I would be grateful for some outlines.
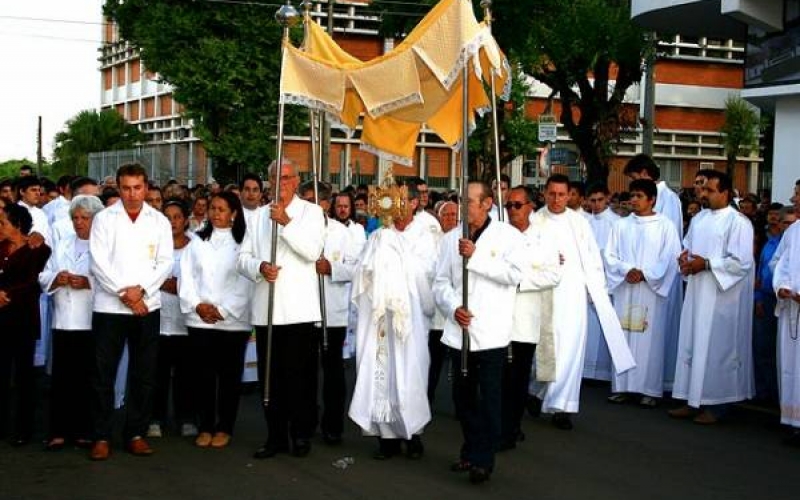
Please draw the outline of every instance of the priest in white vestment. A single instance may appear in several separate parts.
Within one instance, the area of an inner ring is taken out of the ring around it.
[[[554,243],[560,250],[563,257],[563,269],[561,281],[555,289],[553,313],[554,321],[555,379],[546,383],[534,382],[533,393],[542,401],[541,411],[553,414],[552,424],[562,430],[572,429],[573,425],[569,414],[578,412],[587,330],[587,302],[589,294],[598,308],[598,315],[617,371],[623,371],[631,367],[633,363],[617,318],[607,293],[602,259],[587,219],[567,207],[569,179],[561,174],[554,174],[548,179],[545,189],[546,206],[537,212],[533,224],[549,225],[551,233],[556,236]]]
[[[655,182],[657,187],[657,197],[654,211],[662,215],[673,224],[678,239],[682,240],[684,233],[682,204],[679,197],[660,177],[660,169],[651,157],[645,154],[637,154],[626,165],[623,173],[633,180],[640,179],[649,179]],[[664,390],[671,391],[674,382],[680,320],[683,298],[683,280],[675,280],[669,293],[664,329],[665,333]]]
[[[773,286],[778,298],[776,312],[778,319],[778,365],[781,423],[792,427],[792,434],[784,441],[788,444],[800,447],[800,341],[798,337],[800,326],[800,224],[794,223],[785,231],[781,243],[783,250],[775,268],[773,279]],[[795,195],[794,201],[795,209],[800,208],[800,196]]]
[[[366,244],[352,283],[352,300],[358,311],[356,331],[356,382],[348,416],[362,429],[365,435],[379,437],[379,447],[375,459],[386,459],[400,452],[400,439],[405,440],[409,458],[421,458],[423,450],[420,435],[431,417],[427,394],[429,362],[428,333],[435,306],[431,289],[436,242],[430,229],[417,225],[411,208],[418,202],[418,195],[405,211],[395,211],[390,218],[385,216],[383,227],[373,232]]]
[[[614,305],[636,362],[636,367],[612,378],[612,395],[608,401],[615,403],[622,403],[628,400],[631,393],[640,395],[639,404],[644,407],[653,407],[663,394],[664,334],[668,308],[669,292],[674,281],[680,280],[677,263],[677,259],[681,251],[681,244],[670,221],[653,210],[657,194],[656,184],[648,179],[639,179],[631,182],[629,189],[633,212],[629,217],[619,220],[612,228],[604,251],[608,284],[614,300]]]
[[[590,302],[588,306],[587,317],[588,323],[586,349],[583,373],[583,377],[597,380],[610,381],[612,377],[612,364],[607,345],[605,341],[599,319],[594,304]],[[587,189],[587,202],[589,210],[587,217],[598,247],[602,255],[613,224],[621,218],[608,207],[609,193],[606,184],[596,184]]]
[[[726,404],[752,398],[754,391],[752,348],[752,323],[754,278],[753,229],[749,220],[729,205],[732,189],[730,178],[721,172],[709,172],[703,191],[703,199],[709,208],[692,218],[679,261],[681,273],[689,278],[682,312],[673,398],[687,400],[687,405],[669,412],[675,418],[694,418],[695,423],[714,424],[724,413]],[[694,416],[698,408],[704,409],[699,415]]]

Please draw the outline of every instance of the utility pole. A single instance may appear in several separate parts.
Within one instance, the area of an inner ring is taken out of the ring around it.
[[[331,130],[330,123],[325,113],[319,113],[322,117],[322,125],[320,146],[321,150],[320,175],[323,181],[330,183],[330,160]],[[334,33],[334,10],[335,0],[327,0],[328,4],[327,15],[327,32],[333,39]],[[341,164],[339,173],[341,177],[344,173],[344,166]]]
[[[655,32],[650,32],[645,35],[648,42],[652,45],[645,60],[644,83],[643,89],[642,108],[643,129],[642,134],[642,153],[646,154],[652,157],[653,153],[654,128],[655,112],[655,93],[656,89],[654,72],[655,70],[657,45],[657,36]]]
[[[41,115],[38,116],[37,139],[37,170],[36,175],[40,177],[41,173],[43,164],[42,145],[42,119]]]

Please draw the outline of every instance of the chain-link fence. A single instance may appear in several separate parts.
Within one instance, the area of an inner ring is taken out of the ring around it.
[[[149,180],[159,185],[163,185],[167,182],[174,179],[180,183],[192,186],[199,183],[207,183],[211,174],[205,152],[202,147],[198,147],[193,142],[147,145],[129,150],[108,151],[89,154],[88,176],[101,181],[107,176],[115,176],[118,167],[126,163],[137,162],[143,165],[148,171]]]

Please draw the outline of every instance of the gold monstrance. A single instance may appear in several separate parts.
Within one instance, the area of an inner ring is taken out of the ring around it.
[[[380,185],[368,187],[368,205],[367,210],[369,215],[380,218],[383,227],[388,227],[392,224],[393,218],[402,219],[406,217],[410,208],[408,203],[407,186],[398,186],[394,179],[391,167],[389,166]]]

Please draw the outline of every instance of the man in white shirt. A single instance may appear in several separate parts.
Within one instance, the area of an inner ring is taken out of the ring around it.
[[[35,176],[25,176],[17,180],[16,187],[18,204],[26,208],[34,221],[30,233],[30,239],[29,244],[33,247],[39,246],[43,243],[52,247],[52,243],[50,229],[50,225],[44,212],[38,205],[41,195],[41,182],[39,178]]]
[[[91,460],[105,460],[109,457],[114,409],[114,381],[124,346],[128,345],[130,362],[126,402],[126,418],[123,434],[129,452],[137,456],[149,456],[154,452],[143,438],[151,419],[154,397],[160,317],[160,287],[171,273],[173,262],[173,244],[170,225],[164,216],[144,202],[147,191],[147,172],[140,164],[122,165],[116,173],[121,199],[113,205],[95,215],[91,230],[90,247],[92,258],[91,270],[95,285],[92,326],[95,338],[95,357],[93,411],[95,442],[90,454]]]
[[[471,483],[478,484],[488,480],[493,470],[495,452],[501,435],[502,389],[502,373],[511,336],[515,292],[522,276],[521,264],[514,262],[521,238],[520,232],[508,224],[493,220],[488,216],[492,206],[492,194],[489,186],[481,182],[471,181],[468,186],[468,219],[469,237],[463,239],[460,231],[453,230],[445,235],[440,248],[433,290],[437,306],[446,318],[442,342],[450,348],[453,371],[453,397],[464,440],[459,459],[450,469],[457,472],[469,471]],[[467,267],[469,277],[468,304],[466,308],[463,303],[462,261],[468,258]],[[469,348],[467,359],[468,368],[466,377],[462,372],[462,348]],[[462,333],[465,329],[469,334],[469,346],[462,346]]]
[[[341,443],[344,426],[345,401],[346,397],[343,350],[350,310],[350,295],[351,283],[365,240],[364,231],[352,232],[343,224],[329,216],[326,220],[325,244],[323,253],[316,262],[317,273],[324,278],[326,319],[327,345],[325,345],[322,328],[315,325],[315,334],[320,344],[322,375],[322,405],[321,428],[323,440],[326,444],[337,445]],[[326,214],[330,208],[332,190],[329,183],[319,182],[317,187],[319,198],[317,203]],[[313,181],[306,181],[299,189],[300,199],[315,203]]]
[[[70,203],[72,197],[71,182],[74,177],[67,175],[63,175],[57,180],[56,187],[59,193],[58,197],[44,205],[42,209],[47,216],[49,225],[52,227],[56,220],[63,218],[68,218],[68,214]]]
[[[265,409],[268,431],[267,442],[254,453],[254,458],[265,459],[289,451],[290,438],[293,456],[306,457],[311,449],[310,441],[317,424],[317,403],[318,344],[313,329],[314,323],[321,320],[316,262],[324,250],[325,220],[321,207],[298,198],[296,192],[300,182],[296,167],[285,159],[280,166],[275,161],[270,167],[270,184],[280,181],[280,198],[260,209],[242,244],[237,266],[238,271],[256,283],[253,295],[251,322],[256,328],[260,384],[265,384],[266,352],[271,348],[270,399]],[[269,293],[269,286],[275,286],[272,314],[272,332],[271,345],[267,346]],[[271,262],[273,221],[277,230],[276,262]]]
[[[239,186],[240,188],[240,196],[246,223],[248,228],[254,223],[256,214],[261,205],[263,187],[263,183],[261,179],[256,173],[248,172],[243,176]]]

